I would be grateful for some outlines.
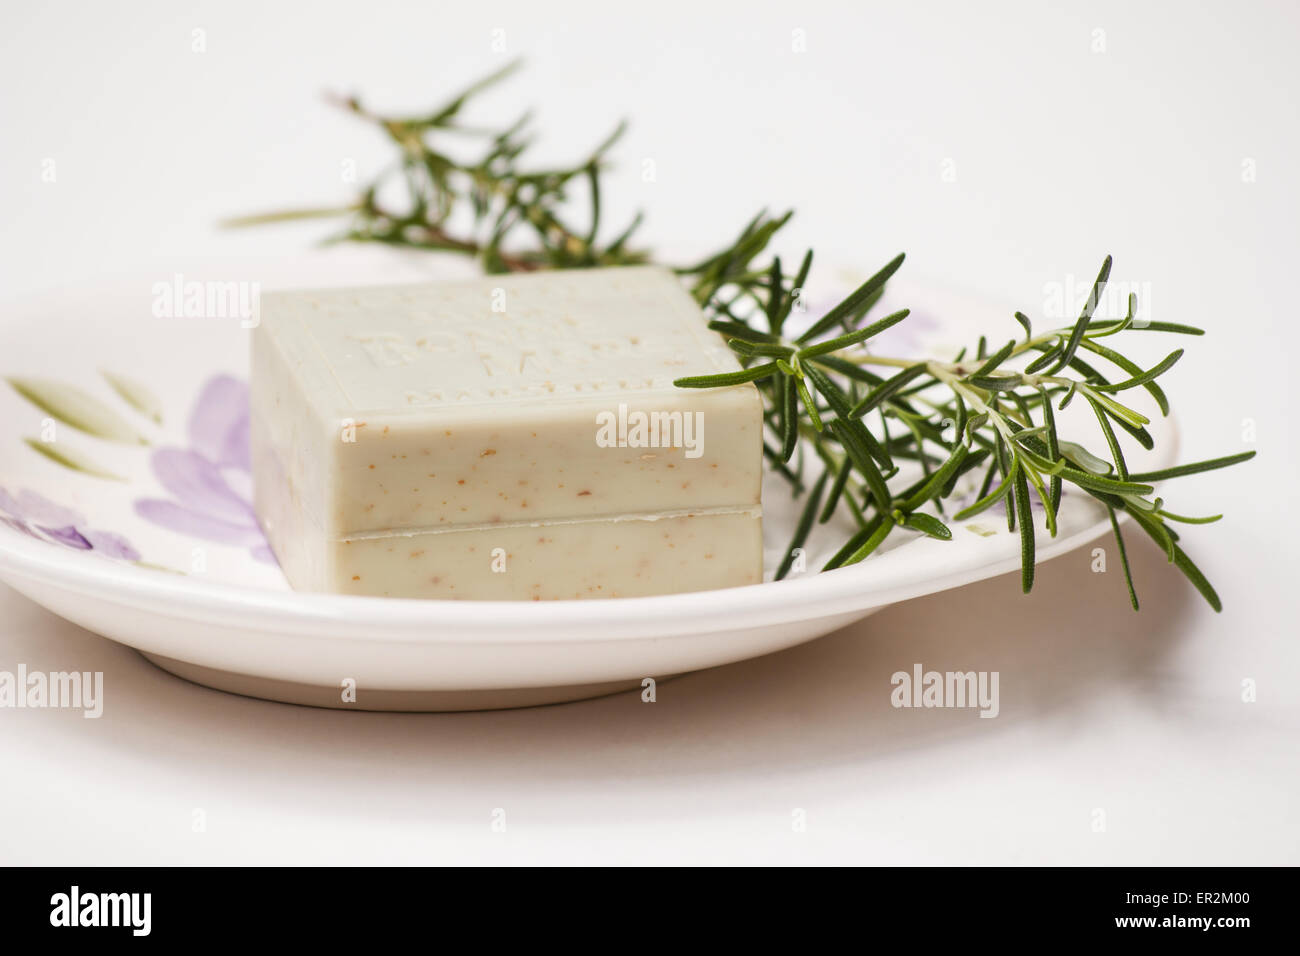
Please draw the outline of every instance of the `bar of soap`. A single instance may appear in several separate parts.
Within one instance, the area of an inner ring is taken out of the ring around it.
[[[762,411],[758,390],[750,383],[719,389],[678,389],[671,382],[678,377],[737,370],[736,360],[674,275],[657,267],[621,267],[406,285],[265,294],[252,343],[252,446],[256,513],[291,585],[298,590],[415,598],[536,600],[640,596],[757,584],[762,574],[760,486]]]

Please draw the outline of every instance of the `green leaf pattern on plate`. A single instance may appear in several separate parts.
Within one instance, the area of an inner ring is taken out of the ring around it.
[[[23,439],[27,445],[50,460],[69,469],[100,478],[118,481],[126,481],[123,477],[115,474],[102,467],[84,454],[63,444],[48,443],[30,438]]]
[[[34,405],[57,420],[90,435],[118,443],[148,445],[149,441],[119,415],[97,399],[78,387],[46,379],[9,377],[8,382],[16,391]]]
[[[101,374],[118,395],[137,411],[149,418],[156,424],[161,425],[163,421],[163,409],[161,401],[147,387],[135,380],[106,370],[101,370]]]

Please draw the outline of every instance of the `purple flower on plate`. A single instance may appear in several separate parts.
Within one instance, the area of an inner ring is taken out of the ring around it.
[[[0,523],[28,536],[77,550],[96,552],[110,558],[129,561],[141,561],[141,554],[121,535],[87,527],[85,518],[77,512],[57,504],[30,490],[20,490],[16,497],[0,487]]]
[[[907,318],[872,337],[867,344],[870,351],[876,354],[902,358],[923,358],[928,341],[943,325],[934,314],[927,310],[913,310]],[[868,320],[880,319],[896,309],[883,303],[872,310]]]
[[[159,482],[172,498],[136,500],[135,512],[150,522],[200,540],[249,548],[254,559],[269,563],[276,563],[255,516],[251,500],[252,485],[249,440],[249,396],[247,384],[231,376],[221,375],[208,379],[197,400],[188,424],[189,448],[163,447],[151,454],[151,468]]]
[[[929,341],[943,326],[933,311],[912,309],[907,318],[872,337],[865,347],[876,354],[902,358],[921,357]],[[789,323],[791,332],[801,332],[836,306],[852,291],[852,287],[845,285],[828,295],[825,290],[810,296],[803,303],[803,312],[793,317]],[[865,326],[907,305],[906,301],[895,300],[887,292],[882,300],[873,306],[861,324]],[[845,332],[844,328],[837,327],[824,334],[825,339]]]

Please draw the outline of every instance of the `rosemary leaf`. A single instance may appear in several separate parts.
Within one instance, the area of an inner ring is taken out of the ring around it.
[[[834,327],[851,314],[861,305],[870,299],[901,266],[906,254],[900,253],[873,276],[867,280],[853,293],[842,301],[795,340],[801,343],[814,339]]]
[[[1035,570],[1035,534],[1025,470],[1023,467],[1014,467],[1014,492],[1017,517],[1020,529],[1022,560],[1022,591],[1027,594],[1032,590]]]
[[[781,564],[775,574],[775,580],[782,580],[794,564],[796,550],[802,548],[814,523],[829,474],[824,470],[808,494],[791,542],[787,548]]]
[[[769,362],[740,371],[701,376],[689,376],[674,380],[674,386],[685,388],[707,388],[734,385],[765,378],[778,372],[776,362]]]
[[[1115,508],[1107,504],[1108,512],[1113,534],[1115,539],[1130,598],[1131,605],[1134,611],[1140,610],[1139,602],[1134,585],[1126,548],[1119,524]]]
[[[1135,481],[1150,482],[1162,481],[1167,479],[1224,468],[1250,460],[1257,454],[1254,450],[1233,455],[1153,471],[1131,474],[1130,479]]]

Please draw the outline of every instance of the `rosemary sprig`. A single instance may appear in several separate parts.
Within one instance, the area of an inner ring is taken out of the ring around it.
[[[601,226],[601,177],[606,154],[625,132],[622,122],[578,164],[560,169],[522,167],[520,160],[532,141],[529,113],[502,130],[484,130],[461,123],[461,110],[473,96],[517,71],[518,60],[463,90],[440,108],[420,116],[386,116],[371,111],[355,97],[332,99],[337,105],[376,126],[397,148],[396,160],[363,188],[354,203],[333,209],[288,210],[228,220],[226,225],[239,226],[341,215],[350,216],[350,225],[330,241],[362,241],[471,255],[491,273],[636,264],[647,261],[647,254],[628,245],[642,218],[639,213],[615,238],[603,244],[596,240]],[[588,195],[588,221],[581,229],[569,223],[563,208],[575,187],[584,187]],[[450,147],[459,139],[461,156]]]
[[[837,568],[863,561],[895,534],[912,533],[947,541],[953,534],[941,516],[969,472],[980,476],[977,494],[948,520],[961,521],[1000,505],[1021,541],[1023,591],[1033,588],[1038,529],[1033,503],[1043,509],[1043,530],[1053,536],[1065,484],[1103,503],[1110,517],[1132,606],[1139,608],[1119,518],[1126,513],[1218,611],[1221,599],[1181,547],[1171,523],[1206,523],[1220,517],[1190,518],[1167,510],[1151,483],[1241,463],[1255,455],[1251,452],[1143,473],[1130,471],[1116,429],[1150,449],[1149,418],[1121,400],[1122,393],[1142,387],[1166,415],[1169,403],[1157,380],[1183,356],[1180,348],[1147,370],[1104,341],[1146,331],[1198,336],[1202,330],[1172,322],[1135,324],[1136,300],[1131,296],[1123,319],[1095,317],[1113,262],[1107,256],[1077,321],[1036,335],[1028,315],[1014,313],[1024,335],[990,352],[986,337],[951,361],[877,355],[865,347],[876,334],[908,318],[907,309],[868,322],[868,315],[905,259],[899,254],[833,308],[792,336],[785,327],[800,307],[814,257],[810,249],[792,274],[767,250],[792,213],[773,216],[764,211],[755,216],[725,248],[699,262],[676,269],[743,367],[739,372],[678,379],[680,388],[711,388],[753,382],[764,399],[767,462],[806,502],[777,578],[784,577],[813,527],[843,510],[858,527],[824,568]],[[610,240],[601,241],[601,178],[606,155],[622,134],[623,123],[575,166],[533,169],[522,163],[531,140],[528,114],[503,130],[483,130],[461,123],[461,112],[474,95],[515,71],[516,62],[477,82],[428,115],[401,117],[374,113],[354,97],[337,101],[342,107],[380,129],[397,148],[398,158],[345,207],[272,213],[230,221],[236,226],[346,214],[350,223],[333,240],[376,242],[473,256],[490,273],[637,264],[650,261],[649,254],[629,244],[642,219],[640,213]],[[1078,396],[1091,407],[1105,439],[1106,459],[1060,434],[1055,415]],[[570,192],[578,185],[587,190],[586,220],[580,227],[571,220]],[[456,155],[449,144],[457,138],[475,147],[468,157]],[[821,471],[810,486],[803,477],[806,466],[815,459]],[[1109,377],[1089,363],[1097,358],[1118,370]]]

